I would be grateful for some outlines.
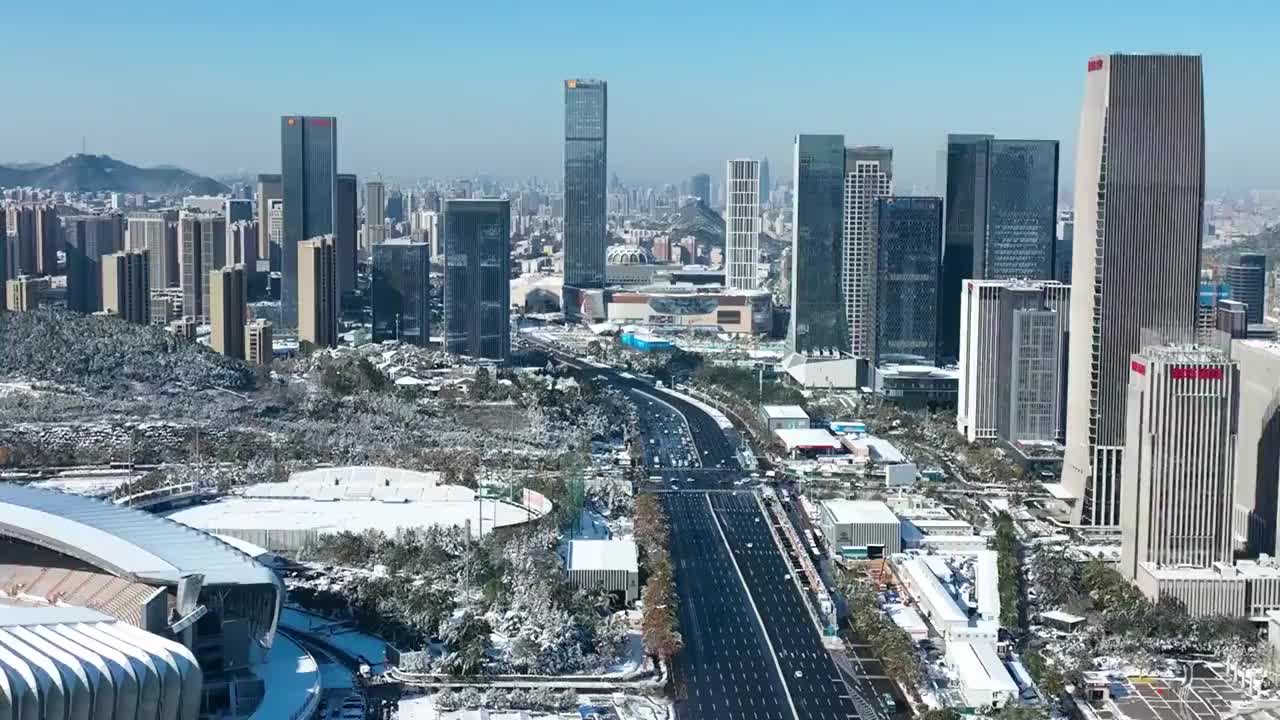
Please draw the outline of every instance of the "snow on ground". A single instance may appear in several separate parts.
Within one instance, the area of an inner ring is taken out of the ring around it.
[[[642,636],[639,631],[633,630],[628,633],[628,648],[626,653],[604,671],[602,675],[623,675],[633,673],[640,669],[645,659]]]
[[[287,637],[277,634],[265,664],[257,670],[264,683],[264,697],[255,712],[250,716],[250,720],[278,720],[292,717],[309,703],[318,703],[321,690],[319,670],[315,661],[310,654]]]
[[[223,532],[242,530],[316,530],[321,532],[360,531],[374,529],[392,533],[395,529],[434,525],[461,526],[470,521],[473,533],[478,534],[481,523],[486,530],[527,521],[531,517],[526,510],[507,503],[488,501],[442,501],[397,503],[353,500],[324,501],[227,497],[215,502],[183,508],[169,514],[169,518],[198,529]]]
[[[357,631],[347,622],[334,620],[310,614],[294,608],[287,607],[282,610],[279,623],[285,628],[303,633],[313,634],[352,656],[363,657],[369,660],[375,672],[382,670],[385,664],[385,641],[377,637]]]
[[[113,474],[109,473],[74,475],[70,474],[32,483],[32,486],[92,497],[101,497],[109,494],[119,487],[142,477],[139,473],[122,472]]]

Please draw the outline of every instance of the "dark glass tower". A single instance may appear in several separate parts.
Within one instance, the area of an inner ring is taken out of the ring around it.
[[[298,327],[298,243],[311,238],[335,233],[337,183],[336,162],[336,117],[285,116],[281,118],[282,139],[281,174],[283,205],[283,223],[281,297],[281,321],[287,328]]]
[[[983,279],[1015,279],[1048,280],[1054,278],[1056,239],[1059,151],[1059,142],[1049,140],[1011,140],[997,139],[988,142],[986,234]]]
[[[875,230],[877,253],[876,329],[873,351],[876,364],[883,362],[936,363],[938,352],[938,290],[941,270],[943,199],[934,197],[888,197],[878,199],[875,214]]]
[[[123,250],[123,217],[119,215],[86,215],[62,218],[62,230],[67,260],[66,287],[66,303],[69,310],[85,313],[93,313],[102,309],[102,256]]]
[[[430,267],[429,244],[425,242],[416,242],[408,238],[396,238],[374,246],[373,253],[371,294],[373,343],[396,339],[403,343],[426,346],[429,335],[429,271]]]
[[[770,206],[771,180],[768,157],[766,157],[761,161],[760,172],[760,203],[761,208]]]
[[[567,315],[576,319],[580,305],[578,288],[602,288],[605,281],[605,259],[607,244],[606,212],[607,164],[607,83],[596,80],[575,79],[565,81],[564,283],[563,306]]]
[[[850,343],[842,293],[841,270],[843,259],[843,205],[845,152],[844,137],[840,135],[797,135],[794,146],[794,189],[791,283],[792,308],[788,338],[788,350],[803,355],[836,355],[850,353]]]
[[[445,219],[445,267],[443,293],[446,351],[454,354],[505,361],[510,351],[509,320],[510,298],[509,271],[510,243],[510,205],[508,200],[485,200],[451,199],[446,202]]]
[[[337,290],[340,306],[345,308],[356,288],[357,246],[356,240],[358,229],[358,186],[356,174],[337,174],[336,179],[336,226],[334,232],[336,244],[335,252],[336,256]]]
[[[945,241],[943,260],[938,343],[938,356],[943,363],[957,361],[959,354],[960,299],[964,279],[982,279],[981,262],[985,238],[988,155],[988,143],[995,136],[982,134],[949,134],[947,140],[946,164]]]
[[[690,181],[691,195],[699,199],[703,207],[709,207],[712,205],[711,190],[711,177],[707,174],[696,174],[692,176]]]
[[[1266,255],[1249,253],[1240,255],[1238,262],[1225,268],[1225,279],[1230,288],[1231,299],[1244,303],[1246,307],[1245,314],[1247,323],[1252,324],[1263,323],[1265,314]]]

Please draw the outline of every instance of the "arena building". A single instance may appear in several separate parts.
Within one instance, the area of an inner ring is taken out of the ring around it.
[[[685,284],[659,284],[628,291],[616,290],[607,297],[607,315],[609,321],[622,324],[633,324],[653,328],[704,329],[736,334],[764,334],[772,328],[772,298],[768,292],[732,290],[717,286],[697,286]]]
[[[475,491],[461,486],[441,484],[439,473],[370,466],[317,469],[293,474],[286,483],[261,483],[209,503],[179,509],[168,514],[169,519],[209,532],[243,540],[274,552],[293,555],[313,547],[322,535],[344,531],[361,532],[374,529],[390,533],[398,529],[436,525],[467,527],[474,536],[539,520],[551,510],[551,503],[540,494],[526,489],[513,499],[479,497]]]
[[[250,717],[264,693],[264,682],[257,673],[275,639],[285,589],[274,573],[239,550],[207,534],[139,510],[88,497],[14,484],[0,484],[0,624],[3,628],[0,680],[10,679],[8,700],[13,703],[13,692],[29,701],[35,676],[19,668],[34,663],[48,671],[50,663],[73,664],[67,652],[111,675],[97,681],[111,685],[114,693],[130,693],[122,676],[91,657],[106,654],[116,663],[143,663],[166,677],[159,683],[141,683],[141,704],[154,691],[163,696],[160,707],[174,708],[174,713],[92,714],[86,717],[186,718],[192,702],[201,714],[235,717]],[[47,635],[42,629],[83,626],[82,636],[96,638],[91,644],[78,639],[53,648],[7,639],[12,636]],[[15,673],[24,677],[27,690],[13,690]],[[167,671],[146,657],[166,657]],[[64,608],[71,614],[60,619],[48,612]],[[185,664],[193,660],[203,672],[191,671]],[[22,653],[15,652],[13,642],[22,644]],[[40,693],[66,693],[55,688]],[[135,672],[130,683],[143,679]]]

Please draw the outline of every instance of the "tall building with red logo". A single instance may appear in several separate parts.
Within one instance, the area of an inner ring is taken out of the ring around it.
[[[1062,483],[1078,498],[1074,519],[1085,525],[1118,526],[1121,494],[1130,477],[1120,475],[1126,446],[1125,429],[1131,355],[1141,350],[1141,331],[1151,329],[1175,337],[1195,327],[1205,184],[1203,79],[1201,57],[1186,55],[1109,55],[1088,60],[1077,147],[1068,374],[1069,403]]]
[[[1162,568],[1211,568],[1216,563],[1230,564],[1233,556],[1233,482],[1239,396],[1239,371],[1236,363],[1222,351],[1199,346],[1157,346],[1132,355],[1128,365],[1128,394],[1120,520],[1122,541],[1121,572],[1133,580],[1142,566],[1153,576]]]

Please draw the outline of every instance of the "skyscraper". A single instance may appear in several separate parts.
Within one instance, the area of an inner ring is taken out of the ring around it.
[[[791,285],[792,309],[788,334],[788,350],[801,355],[831,355],[846,354],[851,350],[841,288],[841,264],[843,259],[842,220],[845,151],[843,135],[796,135],[794,146],[794,180]]]
[[[266,259],[272,258],[270,243],[270,231],[271,225],[269,212],[272,206],[272,201],[279,201],[282,196],[282,180],[280,174],[259,174],[256,193],[256,209],[259,235],[258,246],[258,257]]]
[[[219,214],[189,212],[185,211],[179,214],[178,231],[179,250],[181,258],[181,285],[183,293],[183,315],[195,318],[199,324],[208,322],[210,309],[210,273],[227,265],[225,219]]]
[[[931,364],[937,363],[938,309],[938,290],[941,267],[943,209],[941,197],[881,197],[876,202],[874,226],[877,257],[875,301],[875,332],[869,354],[877,365],[885,361]]]
[[[127,216],[128,234],[131,248],[148,250],[149,278],[150,288],[163,289],[180,282],[177,242],[176,213],[170,212],[133,212]]]
[[[299,276],[299,313],[298,336],[300,340],[309,342],[317,347],[332,347],[337,345],[338,321],[338,301],[336,279],[336,240],[331,234],[303,241],[297,245]]]
[[[1261,340],[1233,341],[1231,351],[1239,369],[1239,403],[1236,462],[1233,486],[1235,490],[1233,531],[1249,555],[1266,554],[1275,557],[1280,547],[1276,539],[1280,526],[1280,382],[1280,344]]]
[[[299,281],[297,263],[299,255],[297,247],[305,239],[336,233],[337,180],[336,117],[286,116],[281,118],[282,136],[282,174],[283,224],[281,295],[281,320],[286,327],[298,327]]]
[[[1048,280],[1054,278],[1059,160],[1059,142],[1049,140],[1015,140],[995,139],[988,142],[987,205],[982,277],[988,279],[1015,279]]]
[[[692,176],[690,180],[690,195],[698,200],[703,207],[711,207],[713,203],[711,195],[711,179],[709,175],[704,173],[700,173]]]
[[[749,159],[728,160],[726,177],[727,199],[725,222],[726,233],[725,274],[725,287],[747,290],[758,289],[757,268],[759,256],[760,213],[759,200],[759,162]]]
[[[356,289],[357,244],[356,239],[358,228],[358,184],[356,176],[352,174],[338,174],[337,182],[336,226],[334,232],[336,243],[335,251],[337,266],[337,291],[339,302],[339,314],[341,312],[344,295],[351,295]]]
[[[385,210],[385,184],[381,181],[368,181],[366,185],[365,200],[365,211],[366,223],[370,225],[381,225],[386,221]]]
[[[23,275],[35,275],[38,271],[35,207],[28,204],[16,204],[5,208],[0,226],[0,232],[7,232],[9,239],[9,262],[14,276]]]
[[[1075,514],[1083,524],[1113,526],[1119,522],[1130,357],[1139,350],[1142,329],[1157,329],[1168,337],[1187,336],[1195,327],[1204,195],[1204,109],[1201,59],[1197,56],[1115,54],[1088,59],[1076,163],[1072,306],[1067,380],[1071,390],[1062,483],[1079,498]]]
[[[111,253],[102,258],[102,308],[127,322],[146,325],[150,323],[150,289],[149,252],[144,249]]]
[[[247,296],[245,266],[240,264],[226,266],[209,272],[210,296],[210,346],[214,351],[230,357],[244,359],[245,343],[244,334]]]
[[[1128,578],[1137,578],[1139,566],[1211,568],[1216,562],[1230,564],[1233,556],[1232,493],[1239,385],[1237,365],[1220,351],[1197,347],[1151,346],[1132,356],[1127,369],[1129,376],[1120,514],[1122,544],[1120,572]]]
[[[429,277],[430,263],[429,244],[408,238],[394,238],[373,247],[371,295],[373,343],[393,340],[426,347],[429,337],[429,306],[430,296]]]
[[[101,257],[122,250],[124,233],[122,217],[116,214],[103,215],[80,215],[61,218],[67,258],[66,295],[68,309],[84,313],[92,313],[102,309]]]
[[[444,226],[445,240],[445,267],[443,292],[446,352],[485,359],[506,360],[510,345],[509,331],[510,291],[509,279],[510,233],[510,208],[508,200],[483,200],[451,199],[446,202]]]
[[[244,324],[244,358],[247,363],[258,365],[268,365],[272,359],[272,324],[266,320],[256,319]]]
[[[960,370],[956,429],[969,440],[1060,441],[1065,430],[1065,344],[1069,326],[1070,288],[1055,281],[987,280],[965,280],[962,301]]]
[[[227,224],[228,228],[236,222],[245,221],[252,221],[254,216],[252,203],[249,199],[231,198],[225,201],[225,206],[223,211]]]
[[[988,144],[995,136],[984,134],[948,134],[945,161],[945,244],[943,259],[938,346],[940,357],[944,363],[959,356],[959,305],[963,281],[967,279],[982,279],[981,262],[986,229]]]
[[[23,276],[7,280],[4,286],[4,297],[0,297],[4,302],[0,302],[0,306],[7,305],[8,310],[14,312],[28,312],[38,309],[42,297],[49,287],[49,279],[45,277]]]
[[[761,161],[760,168],[760,207],[765,208],[770,207],[770,194],[772,189],[769,162],[767,156]]]
[[[598,80],[573,79],[565,81],[564,282],[562,305],[567,317],[579,319],[581,299],[578,290],[603,287],[605,280],[605,258],[607,246],[606,211],[607,173],[607,83]]]
[[[852,355],[869,359],[875,332],[876,307],[875,303],[876,277],[878,258],[874,243],[874,220],[878,199],[892,194],[892,148],[863,146],[846,149],[843,214],[843,256],[841,279],[846,317],[849,323],[849,336]]]
[[[1266,274],[1266,256],[1261,254],[1247,253],[1241,255],[1236,263],[1225,267],[1225,279],[1230,288],[1231,299],[1244,303],[1246,307],[1246,319],[1249,324],[1263,323],[1265,316]]]

